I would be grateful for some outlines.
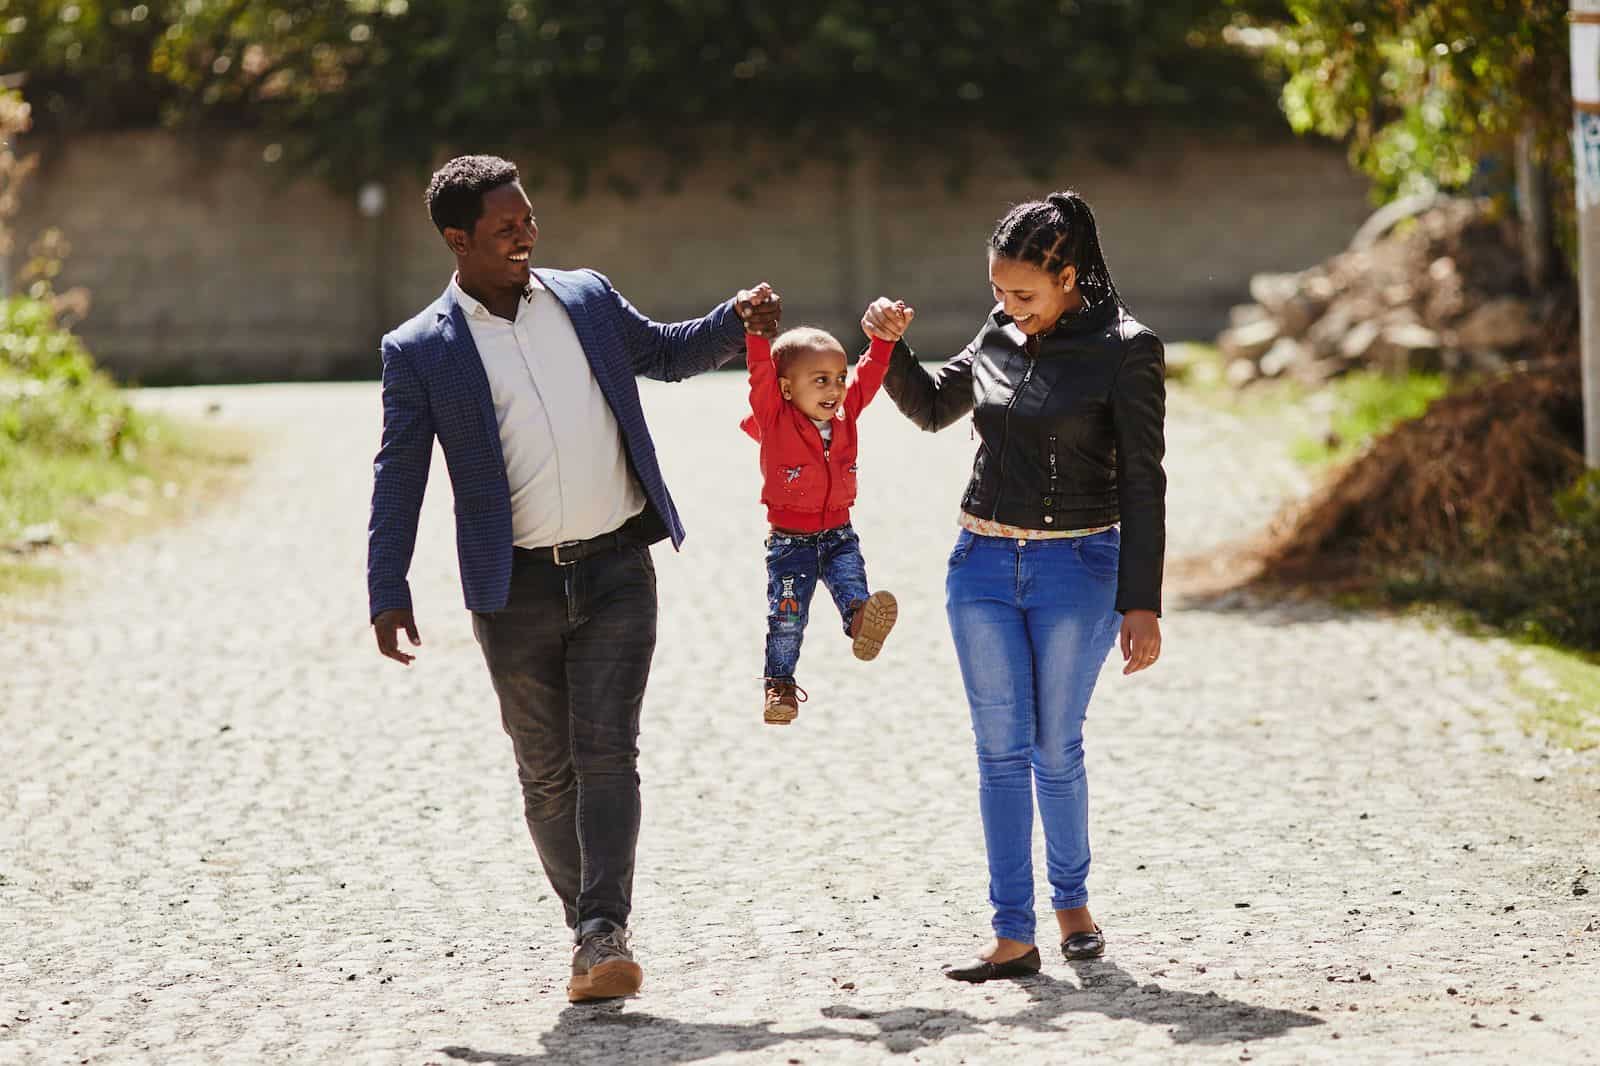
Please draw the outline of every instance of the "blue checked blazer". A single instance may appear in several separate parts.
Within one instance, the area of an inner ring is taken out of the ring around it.
[[[388,609],[413,607],[407,580],[435,438],[439,440],[452,484],[460,576],[468,610],[486,612],[501,609],[508,600],[513,554],[512,508],[498,429],[488,380],[461,306],[448,289],[427,309],[382,338],[383,439],[375,460],[367,564],[370,618]],[[640,402],[635,375],[673,382],[717,367],[740,354],[745,333],[730,299],[701,319],[669,324],[655,323],[639,312],[598,271],[536,271],[536,275],[567,311],[599,386],[619,424],[631,470],[678,547],[686,534],[662,476]]]

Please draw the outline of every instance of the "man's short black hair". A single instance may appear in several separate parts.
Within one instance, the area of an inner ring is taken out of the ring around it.
[[[460,228],[470,233],[483,212],[482,201],[484,193],[520,179],[516,164],[500,157],[488,155],[468,155],[452,159],[432,175],[425,198],[432,221],[442,234],[446,227]]]

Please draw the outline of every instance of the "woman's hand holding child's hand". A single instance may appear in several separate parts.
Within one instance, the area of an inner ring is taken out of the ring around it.
[[[870,304],[863,315],[861,326],[868,337],[893,342],[900,341],[914,318],[914,309],[901,300],[892,301],[881,296]]]

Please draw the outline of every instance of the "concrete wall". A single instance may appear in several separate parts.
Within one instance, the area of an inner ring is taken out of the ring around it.
[[[696,315],[742,286],[767,278],[784,292],[788,322],[821,324],[853,339],[862,306],[878,293],[906,298],[920,309],[913,340],[927,358],[949,353],[970,339],[988,306],[983,246],[993,222],[1013,202],[1072,185],[1095,205],[1112,271],[1134,312],[1171,340],[1213,335],[1255,272],[1302,268],[1341,248],[1368,211],[1364,183],[1350,173],[1338,149],[1304,143],[1217,144],[1194,138],[1143,151],[1128,167],[1076,160],[1042,183],[1000,163],[981,168],[955,193],[936,174],[870,156],[851,166],[815,163],[779,170],[744,201],[728,194],[741,168],[732,154],[691,173],[678,193],[659,192],[659,163],[642,154],[614,166],[649,191],[629,200],[601,190],[572,200],[559,173],[531,190],[542,231],[537,263],[600,268],[641,309],[660,320]],[[60,226],[74,246],[63,281],[89,287],[95,308],[80,330],[103,363],[125,377],[149,381],[277,379],[375,373],[380,333],[434,298],[448,279],[451,260],[421,206],[422,179],[404,175],[389,183],[387,211],[375,220],[361,216],[354,201],[313,180],[286,184],[262,159],[262,144],[241,136],[198,146],[160,132],[85,136],[43,148],[43,165],[28,189],[18,227],[18,252],[44,224]]]

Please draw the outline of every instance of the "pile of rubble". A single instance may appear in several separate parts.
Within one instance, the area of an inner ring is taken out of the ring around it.
[[[1288,377],[1314,386],[1353,369],[1371,368],[1393,373],[1429,371],[1457,374],[1497,371],[1524,355],[1540,336],[1540,312],[1528,294],[1514,223],[1499,216],[1490,201],[1433,197],[1396,202],[1375,214],[1358,232],[1347,251],[1300,273],[1256,275],[1250,286],[1253,303],[1233,308],[1230,327],[1216,339],[1226,361],[1226,379],[1237,388],[1262,379]]]

